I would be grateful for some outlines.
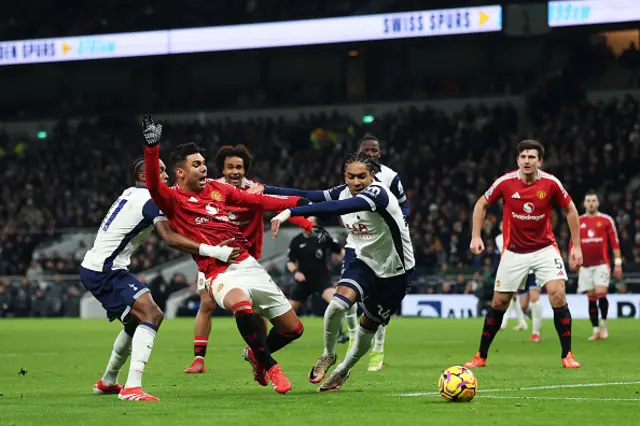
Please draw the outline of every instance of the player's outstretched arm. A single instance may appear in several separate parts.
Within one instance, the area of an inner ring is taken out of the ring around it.
[[[580,231],[579,214],[573,201],[570,201],[567,205],[562,208],[566,216],[568,227],[569,225],[571,236],[570,261],[570,268],[573,270],[577,270],[582,266],[583,258],[581,248]]]
[[[281,224],[286,221],[292,216],[313,216],[323,214],[328,214],[339,215],[361,211],[370,211],[375,210],[375,206],[374,202],[369,200],[364,197],[357,196],[347,199],[326,201],[304,206],[288,209],[283,211],[271,220],[272,230],[272,235],[274,239],[276,238]]]
[[[226,240],[215,246],[198,243],[190,239],[185,236],[174,231],[167,220],[156,222],[155,227],[161,237],[173,248],[180,251],[191,254],[196,254],[207,257],[212,257],[224,262],[229,262],[234,260],[239,254],[239,249],[227,246],[233,239]]]
[[[305,198],[313,202],[321,202],[327,200],[324,190],[305,190],[292,188],[276,187],[274,186],[264,185],[264,193],[268,194],[290,196],[296,196]]]
[[[254,194],[239,190],[237,188],[227,185],[227,197],[226,202],[231,205],[253,209],[258,209],[266,211],[280,211],[300,205],[305,205],[311,202],[307,199],[296,196],[278,197],[260,194]]]
[[[173,193],[160,178],[160,169],[159,162],[160,160],[158,144],[161,138],[162,132],[162,124],[155,124],[151,116],[147,114],[144,118],[142,124],[143,135],[146,143],[144,151],[146,185],[151,195],[153,201],[166,215],[171,215],[173,211]]]

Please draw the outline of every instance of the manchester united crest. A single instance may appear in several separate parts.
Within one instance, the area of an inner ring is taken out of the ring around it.
[[[496,286],[498,289],[501,285],[501,282],[502,281],[498,280],[496,282]]]
[[[538,199],[543,200],[547,195],[546,191],[542,190],[538,190],[536,194]]]
[[[597,221],[596,224],[597,227],[602,227],[602,223],[601,221]]]
[[[210,195],[213,200],[217,201],[221,201],[222,199],[222,198],[221,194],[217,191],[212,191]]]
[[[223,291],[222,290],[224,286],[223,282],[222,284],[221,282],[217,287],[217,292]]]

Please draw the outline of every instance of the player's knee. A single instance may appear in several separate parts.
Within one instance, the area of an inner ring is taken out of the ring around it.
[[[286,334],[291,340],[295,340],[301,337],[304,332],[304,327],[301,321],[298,320],[296,326],[286,332]]]
[[[513,296],[509,293],[495,293],[492,303],[491,307],[496,310],[504,311],[508,308]]]
[[[164,319],[164,314],[156,305],[154,308],[149,310],[150,311],[146,313],[147,320],[145,321],[157,326],[155,327],[159,327]]]
[[[216,305],[215,301],[207,294],[203,295],[201,295],[200,304],[198,311],[198,314],[211,316],[211,315],[215,309]]]
[[[353,303],[351,300],[343,295],[335,293],[337,294],[334,294],[330,304],[330,308],[331,306],[333,311],[334,310],[346,313],[349,309]]]

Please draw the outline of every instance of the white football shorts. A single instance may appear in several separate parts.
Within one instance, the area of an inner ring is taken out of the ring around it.
[[[541,287],[553,280],[560,280],[567,281],[568,278],[564,263],[560,253],[556,246],[551,245],[542,249],[528,253],[515,253],[508,250],[504,251],[500,261],[496,275],[496,279],[494,290],[498,292],[516,292],[520,289],[524,289],[527,279],[528,273],[534,273],[536,278],[536,286]]]
[[[594,290],[597,286],[608,287],[610,282],[610,269],[609,265],[604,264],[590,267],[582,267],[579,269],[578,284],[578,293],[582,293],[587,291]]]
[[[203,279],[203,287],[208,290],[218,305],[224,309],[224,298],[229,291],[236,288],[243,289],[252,300],[254,310],[262,314],[269,320],[282,315],[291,309],[291,304],[278,286],[255,258],[250,257],[238,263],[231,264],[228,268],[213,279]],[[199,286],[201,276],[199,273]]]

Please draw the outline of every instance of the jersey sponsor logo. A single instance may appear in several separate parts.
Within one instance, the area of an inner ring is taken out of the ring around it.
[[[198,203],[199,200],[196,198],[192,196],[193,197],[191,197],[187,200],[192,203]]]
[[[591,229],[590,228],[587,232],[587,234],[589,238],[593,238],[595,235],[595,231]]]
[[[547,194],[545,190],[538,190],[536,193],[537,198],[541,200],[545,198],[546,198]]]
[[[525,213],[532,213],[535,209],[534,203],[528,202],[523,205],[523,209]]]
[[[321,249],[317,249],[315,254],[317,259],[322,259],[323,255],[323,250]]]
[[[365,224],[345,224],[345,227],[350,230],[351,234],[355,237],[362,238],[373,238],[372,234],[368,228]]]
[[[300,248],[304,248],[307,244],[308,243],[303,243],[299,245]]]
[[[599,243],[603,241],[604,239],[601,237],[589,237],[591,238],[586,238],[581,240],[582,243]]]
[[[216,207],[211,204],[213,203],[208,203],[205,207],[206,212],[211,216],[213,216],[217,215],[219,211]]]
[[[210,195],[213,200],[217,201],[221,201],[222,199],[222,198],[221,194],[217,191],[212,191]]]
[[[511,198],[515,199],[519,199],[521,198],[518,192],[517,192],[513,194]]]
[[[586,228],[587,227],[585,223],[582,223],[580,226],[580,228]]]
[[[529,215],[523,215],[512,212],[512,217],[516,219],[527,221],[539,221],[545,219],[546,215],[547,214],[535,215],[537,216]]]
[[[233,212],[228,212],[229,219],[232,220],[232,221],[237,219],[237,214]]]

